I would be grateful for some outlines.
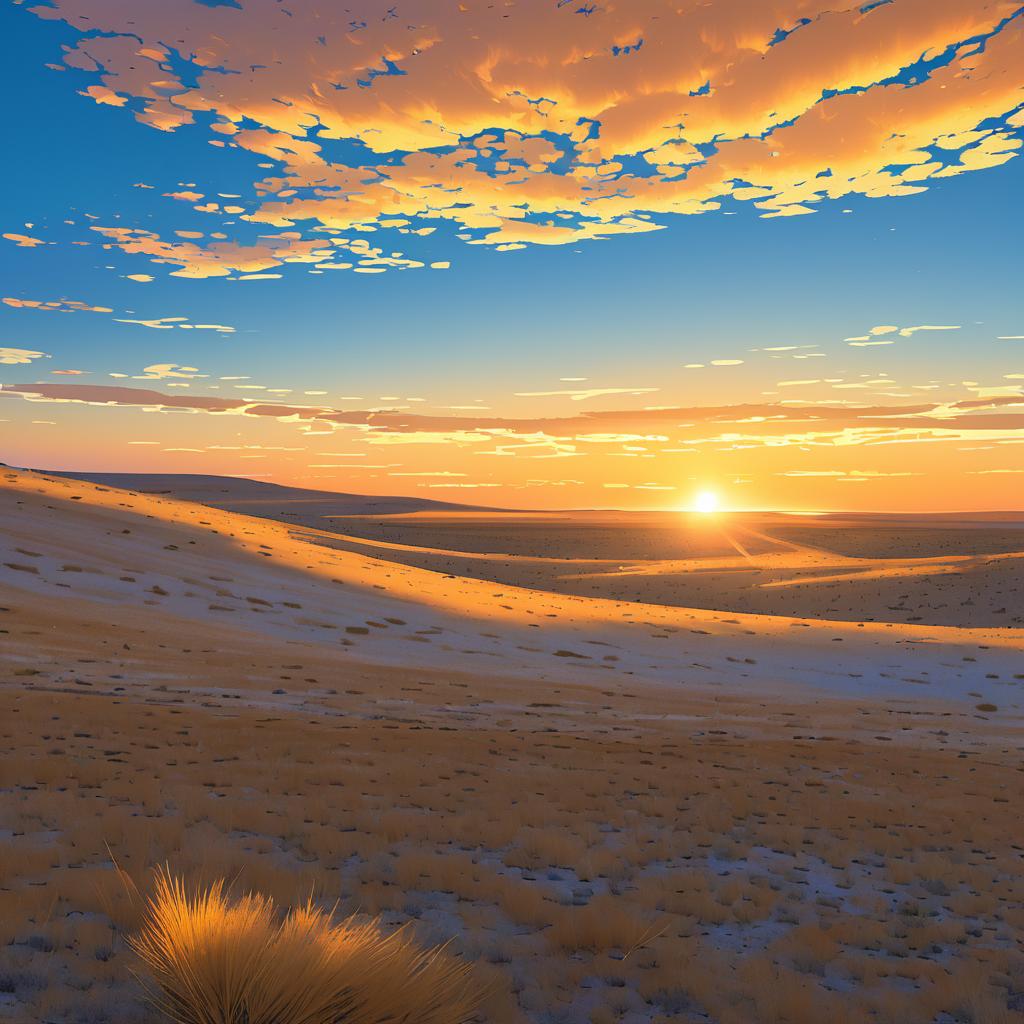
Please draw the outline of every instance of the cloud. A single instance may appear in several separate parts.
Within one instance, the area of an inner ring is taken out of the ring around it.
[[[51,358],[47,353],[19,348],[0,346],[0,364],[5,365],[17,365],[28,364],[37,359],[46,358]]]
[[[113,312],[112,307],[94,306],[82,301],[64,299],[56,300],[36,300],[5,297],[1,301],[13,309],[32,309],[42,311],[72,312],[85,311],[108,314]],[[187,317],[176,316],[149,319],[113,318],[115,322],[141,326],[161,330],[177,329],[192,330],[210,330],[222,333],[235,333],[236,327],[221,324],[191,323]],[[149,275],[130,275],[135,279],[153,280]]]
[[[427,477],[436,478],[459,477],[466,477],[466,473],[450,471],[400,471],[387,474],[393,477]]]
[[[957,330],[961,329],[960,325],[921,325],[917,326],[905,327],[899,330],[900,335],[906,337],[920,331],[942,331]]]
[[[845,471],[841,470],[803,471],[792,470],[776,474],[785,477],[810,478],[831,478],[842,481],[849,480],[858,480],[881,479],[895,477],[906,477],[920,475],[920,473],[905,471],[888,472],[868,470],[859,470]]]
[[[284,262],[316,263],[332,257],[334,250],[322,242],[305,240],[295,231],[262,237],[251,246],[225,241],[216,241],[204,247],[193,241],[170,241],[149,230],[93,225],[90,229],[108,239],[103,248],[115,247],[128,254],[142,254],[154,263],[175,266],[172,276],[191,278],[225,277],[234,273],[251,274],[279,266]]]
[[[492,482],[468,483],[437,483],[427,484],[426,486],[431,488],[446,489],[466,489],[493,488],[502,486],[501,484]]]
[[[517,457],[519,449],[539,449],[545,457],[572,457],[581,446],[620,444],[716,446],[725,451],[740,447],[847,446],[972,438],[998,441],[1024,440],[1024,387],[1008,388],[1007,393],[955,401],[877,405],[799,402],[581,411],[568,416],[539,417],[476,415],[432,415],[390,410],[340,409],[325,405],[303,405],[216,396],[168,394],[145,388],[68,383],[4,384],[0,397],[20,397],[32,401],[67,402],[278,419],[310,427],[354,430],[369,445],[446,444],[464,446],[496,444],[498,448],[480,453]],[[153,379],[194,373],[193,368],[161,363],[147,368]],[[747,430],[725,429],[741,425]]]
[[[1,237],[14,243],[19,247],[26,248],[31,248],[46,244],[44,241],[34,237],[15,233],[5,233]]]
[[[256,457],[277,475],[314,474],[345,490],[346,480],[376,489],[405,480],[410,489],[483,483],[510,488],[537,486],[538,460],[562,460],[552,476],[565,466],[595,494],[612,494],[602,483],[616,484],[638,500],[672,497],[693,473],[714,473],[716,487],[742,478],[758,501],[780,493],[825,494],[948,494],[948,476],[1016,466],[1014,456],[1024,442],[1024,387],[1013,394],[945,401],[887,397],[886,404],[781,400],[729,405],[650,408],[593,407],[560,401],[561,416],[494,415],[490,410],[435,411],[424,405],[407,409],[341,408],[329,402],[302,404],[272,399],[268,392],[203,392],[197,367],[171,363],[148,364],[139,379],[110,385],[81,383],[73,378],[2,385],[0,397],[21,422],[61,405],[63,423],[80,421],[70,406],[88,404],[91,427],[127,438],[158,441],[134,451],[201,450],[211,462],[208,471],[244,472]],[[978,479],[979,493],[1001,488],[1009,501],[1020,474],[987,473]],[[224,444],[209,444],[211,436],[222,437]]]
[[[206,131],[215,146],[256,156],[268,174],[256,181],[238,182],[227,207],[187,187],[166,193],[210,212],[239,212],[239,223],[294,230],[255,242],[170,242],[130,228],[99,228],[113,246],[177,268],[176,276],[258,275],[285,262],[315,262],[317,246],[334,251],[327,240],[305,237],[319,231],[344,237],[368,225],[414,234],[448,222],[466,242],[507,249],[655,231],[667,215],[710,214],[725,205],[749,204],[766,218],[812,214],[821,204],[851,196],[896,197],[920,193],[936,180],[997,166],[1018,154],[1024,79],[1024,21],[1017,0],[925,0],[839,5],[818,0],[682,4],[669,0],[582,6],[529,0],[515,5],[447,4],[413,0],[388,10],[366,0],[342,5],[322,0],[284,6],[276,0],[249,0],[242,6],[174,0],[140,6],[108,0],[52,0],[31,10],[42,19],[65,21],[81,33],[65,51],[64,63],[93,77],[84,94],[158,131]],[[385,261],[351,268],[369,275],[392,267]]]
[[[659,392],[660,388],[623,388],[613,387],[576,390],[561,390],[515,393],[515,397],[568,397],[574,401],[582,401],[597,397],[622,394],[637,395]]]
[[[921,325],[902,327],[891,325],[884,325],[872,327],[867,335],[851,337],[844,339],[851,347],[864,347],[894,344],[893,338],[880,336],[897,335],[901,337],[909,337],[918,332],[925,331],[940,331],[961,330],[961,325],[926,325]]]
[[[155,319],[138,319],[114,318],[115,322],[138,325],[153,329],[181,329],[212,330],[222,333],[235,333],[235,327],[218,324],[197,324],[189,323],[187,317],[164,317]]]
[[[109,313],[114,312],[110,307],[94,306],[82,301],[64,299],[56,300],[38,300],[22,299],[11,297],[3,297],[2,302],[10,307],[18,309],[32,309],[42,311],[73,312],[80,311],[87,311],[101,313]]]
[[[423,268],[423,262],[405,257],[401,252],[386,253],[383,247],[373,245],[365,238],[328,237],[305,239],[299,231],[283,231],[271,234],[259,234],[255,242],[245,244],[228,241],[214,241],[204,245],[199,242],[204,236],[201,232],[177,231],[178,241],[163,238],[158,233],[148,230],[92,225],[91,229],[109,240],[101,244],[104,249],[116,248],[129,255],[142,255],[154,263],[172,266],[171,276],[194,279],[221,278],[243,281],[279,279],[282,274],[265,272],[287,264],[307,264],[318,270],[351,270],[362,273],[381,273],[391,269]],[[135,274],[130,279],[140,280],[150,275]],[[340,255],[346,261],[337,262]]]
[[[142,380],[160,380],[176,378],[191,380],[198,378],[204,378],[209,375],[198,373],[198,368],[171,363],[155,364],[145,367],[142,374],[132,378]]]

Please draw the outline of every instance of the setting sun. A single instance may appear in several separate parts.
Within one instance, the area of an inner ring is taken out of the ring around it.
[[[707,514],[713,513],[718,510],[719,504],[717,495],[713,492],[709,491],[702,491],[697,496],[695,500],[694,507],[695,511]]]

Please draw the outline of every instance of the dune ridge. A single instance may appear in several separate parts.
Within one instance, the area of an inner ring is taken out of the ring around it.
[[[3,576],[6,589],[24,593],[26,602],[62,600],[49,606],[59,619],[77,601],[180,619],[189,630],[211,626],[324,645],[350,660],[397,665],[414,656],[417,664],[441,669],[544,680],[561,679],[612,684],[615,679],[697,689],[713,686],[737,693],[775,694],[798,687],[848,696],[867,693],[894,699],[915,699],[926,686],[929,699],[972,699],[969,693],[999,687],[1017,695],[1024,630],[841,622],[658,605],[540,591],[388,561],[335,546],[334,535],[178,500],[27,472],[6,471],[3,476]]]

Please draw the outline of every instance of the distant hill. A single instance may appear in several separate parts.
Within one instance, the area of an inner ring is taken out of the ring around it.
[[[495,511],[484,507],[445,502],[415,497],[377,496],[289,487],[246,478],[190,474],[103,473],[39,470],[48,475],[86,481],[101,485],[149,494],[159,494],[226,510],[322,529],[332,529],[331,517],[351,515],[392,515],[428,511]]]

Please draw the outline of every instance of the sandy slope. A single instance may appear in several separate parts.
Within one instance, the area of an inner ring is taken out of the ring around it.
[[[82,473],[37,471],[48,475],[75,479],[110,487],[198,502],[220,508],[305,525],[317,525],[324,516],[354,514],[390,514],[414,512],[421,510],[454,511],[480,507],[407,496],[379,496],[283,486],[259,480],[203,474]]]
[[[988,627],[1024,627],[1024,522],[950,521],[942,517],[872,515],[848,520],[835,517],[751,512],[704,516],[675,513],[574,513],[537,515],[435,514],[335,517],[327,528],[338,535],[336,544],[409,565],[546,591],[635,602],[842,621]]]
[[[808,688],[838,695],[874,695],[893,700],[949,699],[994,703],[1010,715],[1022,708],[1024,630],[831,622],[642,604],[538,591],[381,560],[358,551],[330,548],[331,535],[189,503],[11,470],[2,477],[0,560],[3,603],[16,610],[35,611],[53,636],[105,618],[161,630],[204,646],[244,645],[251,634],[316,647],[323,656],[371,664],[411,665],[467,674],[593,683],[608,688],[642,682],[677,689],[769,694]],[[6,656],[25,663],[40,655],[11,644]]]

